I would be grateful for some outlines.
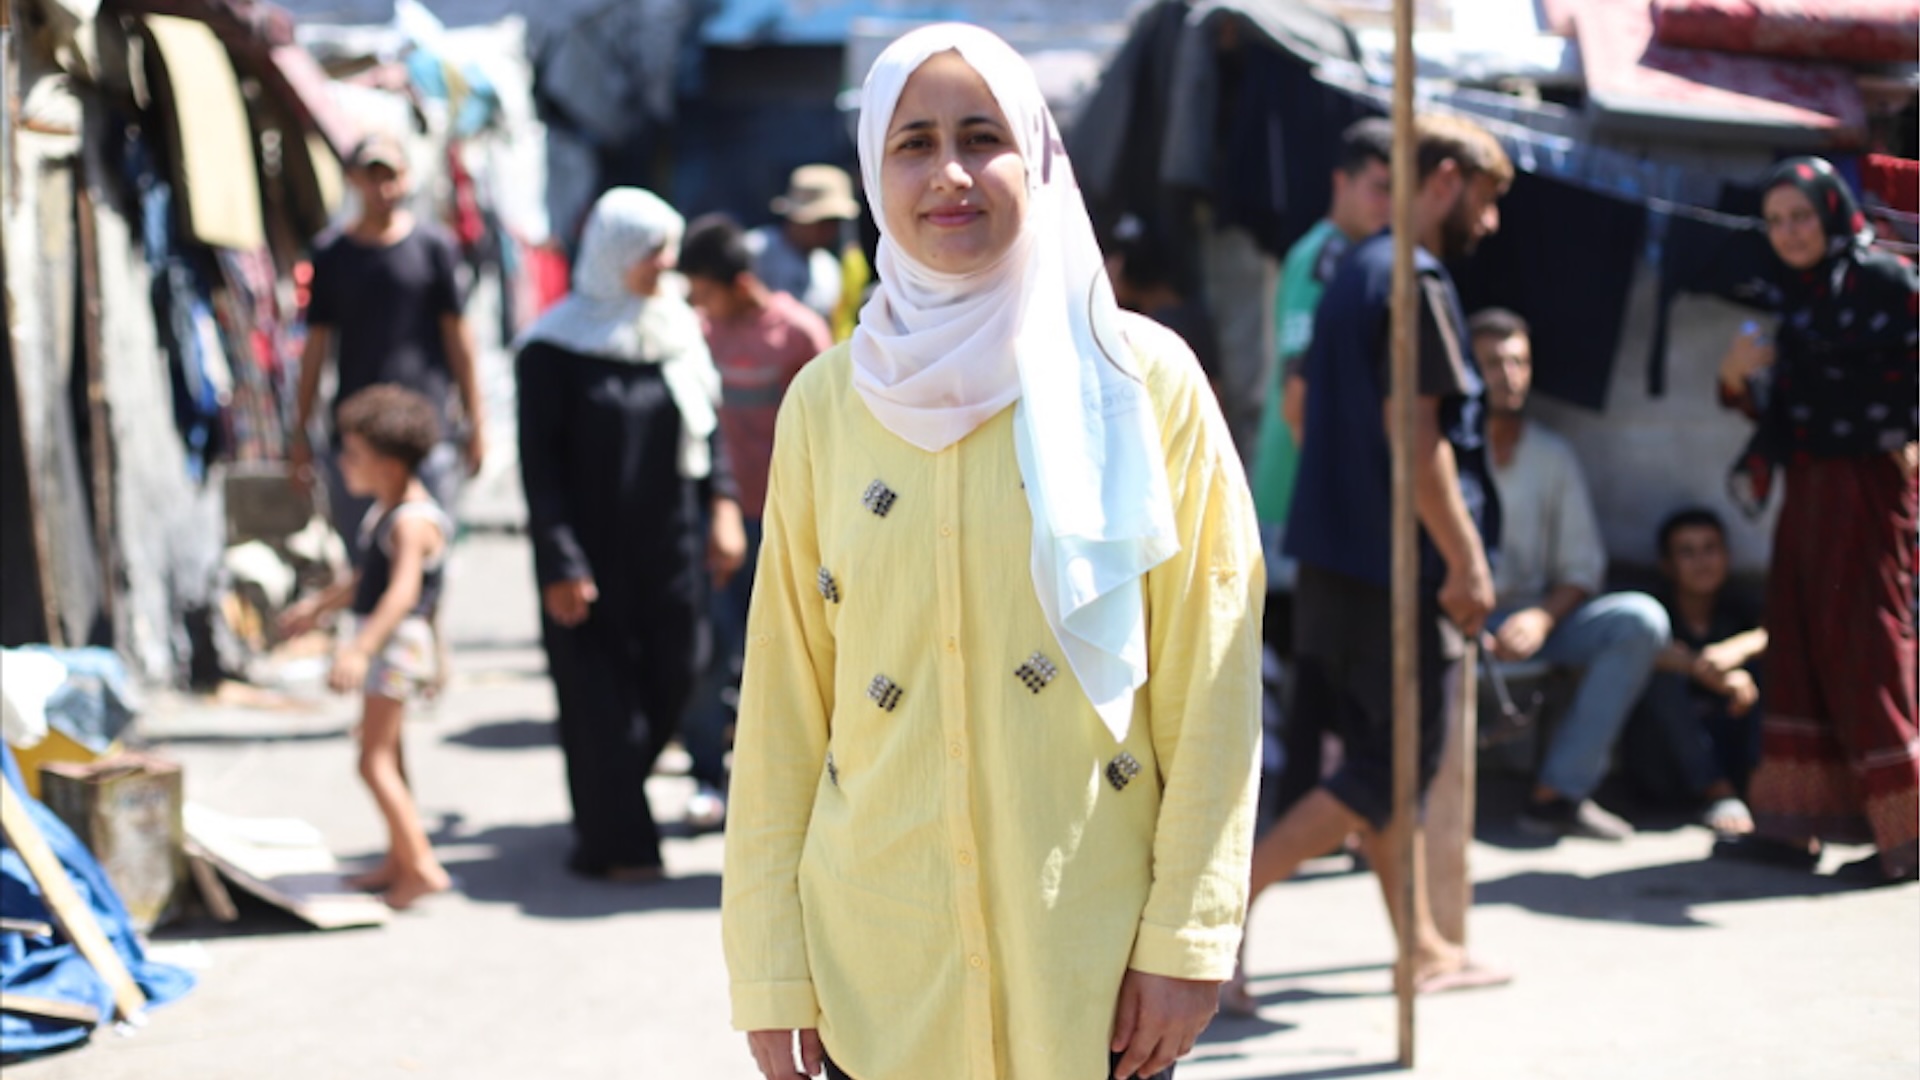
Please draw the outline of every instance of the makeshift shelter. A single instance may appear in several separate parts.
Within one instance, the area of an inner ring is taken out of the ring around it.
[[[5,0],[5,126],[0,131],[0,185],[7,336],[0,343],[0,496],[7,542],[0,554],[0,644],[107,645],[121,653],[140,680],[208,682],[245,662],[247,634],[236,632],[227,556],[230,481],[285,460],[299,352],[301,287],[310,246],[342,208],[341,158],[358,141],[364,122],[344,102],[354,97],[295,41],[292,19],[277,6],[245,0]],[[426,192],[428,217],[478,225],[462,234],[475,276],[511,280],[515,269],[486,223],[494,208],[485,167]],[[404,80],[391,96],[398,121],[424,137],[429,159],[453,173],[468,160],[448,147],[482,142],[498,112],[484,112],[471,128],[431,127],[434,97]]]
[[[1683,501],[1721,507],[1734,522],[1736,563],[1750,571],[1766,563],[1766,524],[1741,521],[1724,496],[1724,473],[1745,438],[1742,423],[1720,413],[1711,393],[1712,371],[1729,338],[1762,300],[1752,281],[1767,259],[1750,182],[1785,152],[1823,152],[1854,177],[1881,177],[1879,203],[1894,209],[1913,183],[1915,89],[1920,77],[1912,56],[1897,64],[1846,62],[1900,39],[1913,5],[1867,0],[1844,6],[1870,26],[1819,58],[1710,52],[1658,40],[1673,25],[1694,33],[1705,0],[1553,0],[1540,16],[1532,0],[1486,0],[1431,6],[1415,39],[1420,107],[1469,114],[1501,139],[1522,175],[1501,206],[1503,229],[1456,275],[1469,308],[1500,303],[1534,323],[1538,412],[1583,451],[1610,549],[1620,561],[1650,565],[1656,521]],[[1223,403],[1239,437],[1256,418],[1271,365],[1272,265],[1326,210],[1336,136],[1351,119],[1386,112],[1393,36],[1339,0],[1210,0],[1149,5],[1066,135],[1099,229],[1132,215],[1163,238],[1183,289],[1212,308],[1223,353],[1237,351],[1244,374],[1222,379]],[[1882,234],[1911,244],[1914,218],[1889,208]],[[1765,18],[1806,4],[1749,4]],[[1778,40],[1754,32],[1721,41]]]

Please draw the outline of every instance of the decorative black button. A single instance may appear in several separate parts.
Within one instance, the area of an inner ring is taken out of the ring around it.
[[[826,567],[822,566],[817,571],[817,585],[820,593],[825,600],[832,603],[839,603],[841,599],[841,594],[836,580]]]
[[[1118,791],[1122,791],[1141,770],[1141,764],[1127,752],[1122,752],[1108,763],[1105,770],[1106,779]]]
[[[1035,651],[1014,673],[1033,694],[1037,694],[1057,676],[1058,671],[1055,665],[1043,654]]]
[[[884,675],[876,675],[868,687],[868,696],[885,711],[894,711],[901,699],[903,693],[900,687]]]
[[[897,494],[880,480],[876,479],[870,483],[862,497],[862,503],[874,514],[883,518],[890,512],[897,498]]]
[[[832,752],[830,751],[826,755],[825,762],[826,768],[830,782],[837,788],[839,785],[839,775],[835,761]]]

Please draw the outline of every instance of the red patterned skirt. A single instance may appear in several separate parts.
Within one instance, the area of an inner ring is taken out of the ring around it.
[[[1816,839],[1874,843],[1889,876],[1912,869],[1920,846],[1920,723],[1916,717],[1915,600],[1916,486],[1888,455],[1862,459],[1807,459],[1788,466],[1772,558],[1764,620],[1768,633],[1762,760],[1751,782],[1750,800],[1760,834],[1788,840]]]

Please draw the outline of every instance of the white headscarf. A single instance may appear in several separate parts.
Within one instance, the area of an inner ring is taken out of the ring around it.
[[[682,216],[653,193],[635,188],[614,188],[601,195],[587,220],[569,294],[524,333],[515,348],[542,341],[578,354],[637,364],[659,365],[682,421],[679,473],[690,480],[706,477],[711,470],[709,438],[716,427],[720,382],[697,317],[683,299],[665,290],[643,298],[627,289],[627,274],[638,263],[664,248],[677,249],[685,227]]]
[[[879,281],[851,341],[855,387],[879,422],[901,438],[931,452],[950,446],[1017,399],[1014,442],[1033,518],[1032,575],[1041,606],[1067,661],[1114,738],[1126,738],[1136,691],[1148,677],[1143,575],[1178,550],[1159,429],[1146,386],[1119,331],[1120,315],[1065,149],[1028,63],[1001,39],[978,27],[943,23],[907,33],[883,51],[866,78],[857,136],[863,179],[882,231],[877,262]],[[1004,259],[972,275],[943,274],[915,260],[887,234],[881,174],[886,136],[905,83],[929,56],[954,50],[983,78],[1007,119],[1026,169],[1028,204],[1020,235]]]

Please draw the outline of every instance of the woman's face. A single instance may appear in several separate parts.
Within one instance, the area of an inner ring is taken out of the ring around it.
[[[1787,266],[1799,270],[1810,269],[1818,265],[1824,256],[1828,239],[1816,209],[1803,191],[1793,185],[1780,185],[1767,192],[1763,201],[1763,215],[1769,239],[1776,253]]]
[[[908,256],[937,271],[963,275],[989,267],[1005,255],[1019,235],[1027,208],[1026,169],[1006,118],[982,77],[955,52],[947,51],[929,58],[906,82],[885,138],[881,174],[885,222],[889,235]]]
[[[628,292],[641,297],[650,297],[657,294],[662,274],[674,267],[677,253],[670,247],[663,247],[633,264],[628,270],[625,283]]]

